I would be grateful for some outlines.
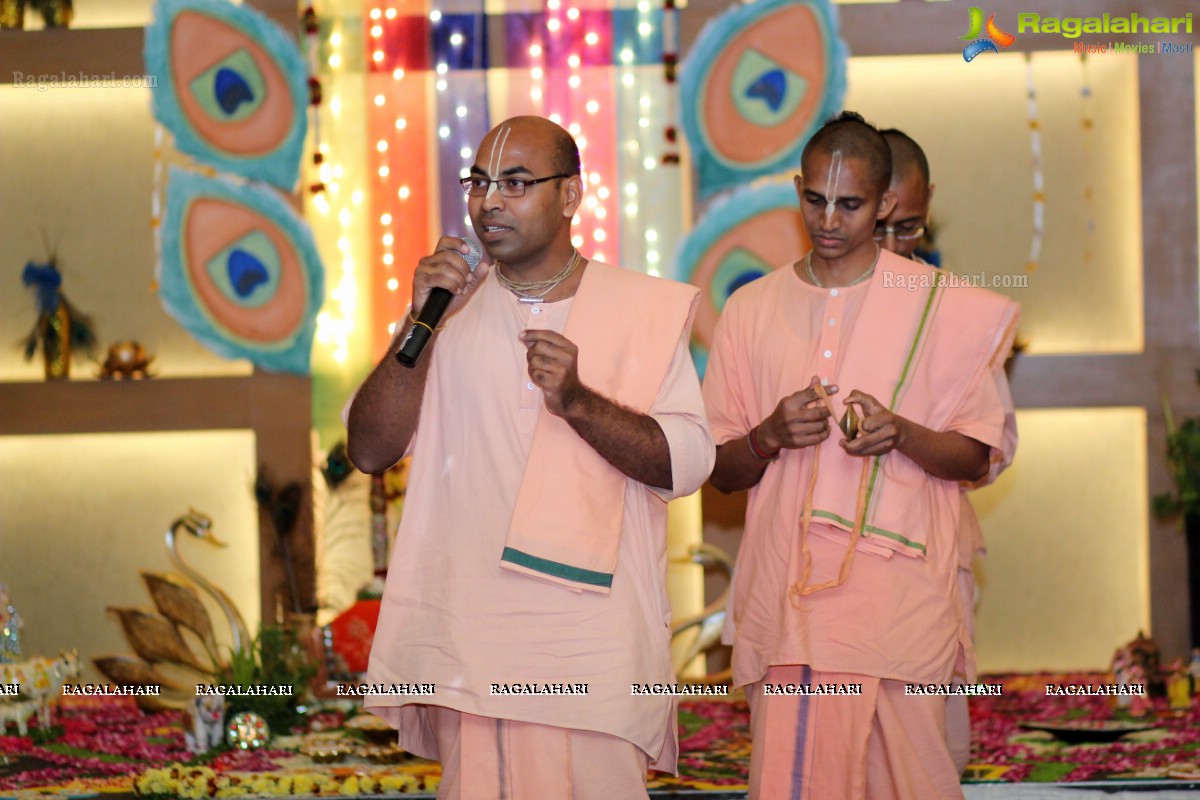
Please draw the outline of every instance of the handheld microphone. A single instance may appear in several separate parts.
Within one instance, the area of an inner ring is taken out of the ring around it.
[[[432,289],[419,315],[410,328],[396,356],[400,364],[408,368],[414,367],[418,362],[433,333],[453,298],[453,294],[445,288],[437,287]],[[478,243],[470,239],[463,239],[470,249],[468,254],[462,256],[473,274],[482,258],[482,250]]]

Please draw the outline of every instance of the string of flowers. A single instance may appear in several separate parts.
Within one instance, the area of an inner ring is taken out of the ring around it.
[[[1081,129],[1081,139],[1083,144],[1084,174],[1086,178],[1083,191],[1086,221],[1083,260],[1085,268],[1092,262],[1095,227],[1095,215],[1093,177],[1094,158],[1093,160],[1094,122],[1092,109],[1094,104],[1086,53],[1080,53],[1081,89],[1080,89],[1082,112]]]
[[[305,51],[308,64],[309,114],[312,142],[312,163],[318,174],[324,159],[324,154],[320,124],[320,108],[323,98],[323,91],[319,76],[319,44],[320,24],[313,5],[309,4],[304,9],[301,20],[305,36]],[[326,186],[319,178],[309,186],[309,192],[315,195],[325,192]]]
[[[677,74],[680,48],[679,25],[679,11],[675,0],[664,0],[663,5],[662,27],[664,78],[668,88],[666,99],[668,106],[665,116],[667,123],[664,129],[665,150],[660,159],[662,165],[680,165],[680,156],[678,149],[678,131],[677,127],[678,109]]]
[[[1044,212],[1045,200],[1044,177],[1042,165],[1042,147],[1038,114],[1037,98],[1032,56],[1031,52],[1025,52],[1027,108],[1032,160],[1033,193],[1032,218],[1033,228],[1026,270],[1031,273],[1036,270],[1040,257],[1044,233]]]

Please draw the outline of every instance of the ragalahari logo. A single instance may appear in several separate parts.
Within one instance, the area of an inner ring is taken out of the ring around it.
[[[969,7],[969,31],[959,39],[970,42],[963,50],[964,61],[969,62],[982,53],[987,52],[999,53],[997,45],[1006,48],[1013,44],[1015,37],[998,27],[995,22],[995,14],[989,15],[985,25],[983,11],[977,7]],[[981,38],[980,34],[986,32],[986,37]]]

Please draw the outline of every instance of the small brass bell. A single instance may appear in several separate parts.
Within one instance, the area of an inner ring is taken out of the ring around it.
[[[853,405],[847,405],[847,409],[839,423],[839,427],[845,436],[847,440],[852,441],[861,433],[861,420]]]

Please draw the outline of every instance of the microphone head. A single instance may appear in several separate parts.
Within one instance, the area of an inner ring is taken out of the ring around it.
[[[470,252],[463,257],[472,273],[475,272],[483,256],[483,252],[479,243],[472,239],[464,237],[463,240],[470,248]]]

